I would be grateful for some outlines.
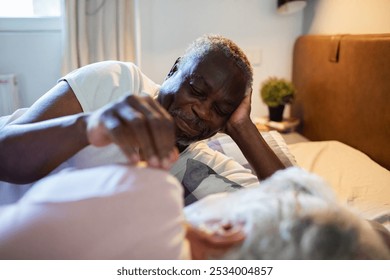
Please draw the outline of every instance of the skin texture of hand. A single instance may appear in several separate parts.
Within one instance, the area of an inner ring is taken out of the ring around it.
[[[279,159],[267,144],[253,123],[250,118],[251,104],[251,94],[247,94],[237,108],[232,114],[223,130],[227,134],[235,141],[251,165],[254,169],[259,180],[262,180],[268,177],[278,170],[285,168],[285,167]]]
[[[224,132],[230,136],[229,131],[232,131],[232,128],[245,122],[251,122],[250,118],[251,106],[251,94],[247,94],[244,98],[241,103],[233,113],[230,117],[223,131]]]
[[[175,146],[175,129],[172,118],[158,103],[149,96],[142,96],[128,95],[114,104],[110,104],[91,114],[87,120],[87,137],[91,145],[99,147],[108,145],[114,143],[119,146],[128,159],[131,164],[136,164],[141,160],[146,161],[149,166],[157,168],[169,169],[176,160],[178,156],[178,152]]]

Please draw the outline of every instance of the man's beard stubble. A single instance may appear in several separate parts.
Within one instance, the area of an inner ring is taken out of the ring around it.
[[[176,131],[176,141],[179,145],[186,146],[194,142],[205,139],[211,136],[210,129],[203,120],[193,115],[187,114],[177,107],[176,109],[169,110],[170,115],[174,118],[179,118],[185,122],[190,127],[198,132],[196,135],[189,135],[182,131]]]

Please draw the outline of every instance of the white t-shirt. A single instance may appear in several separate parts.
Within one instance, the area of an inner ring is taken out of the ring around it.
[[[128,94],[138,95],[142,92],[156,97],[160,86],[155,83],[143,74],[137,66],[131,62],[109,61],[94,63],[80,68],[73,71],[59,80],[66,80],[74,92],[84,112],[89,112],[94,111],[109,103],[117,100],[121,97]]]
[[[85,66],[75,70],[59,80],[66,80],[74,92],[84,112],[92,112],[108,104],[117,100],[123,96],[130,94],[138,95],[142,93],[148,94],[154,97],[158,92],[159,86],[143,74],[137,66],[130,62],[110,61],[103,61]],[[61,169],[65,167],[86,168],[112,163],[125,163],[127,159],[116,145],[111,145],[99,148],[91,146],[86,147],[75,155],[64,164]]]

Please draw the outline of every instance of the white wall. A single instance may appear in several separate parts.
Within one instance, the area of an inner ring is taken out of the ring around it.
[[[184,51],[189,43],[201,35],[207,33],[221,34],[233,40],[249,54],[249,59],[256,62],[260,59],[262,63],[254,67],[254,88],[252,116],[260,116],[268,114],[266,107],[261,101],[258,93],[261,81],[272,75],[291,78],[292,47],[296,37],[301,34],[303,13],[301,12],[291,15],[283,16],[276,13],[276,0],[195,0],[191,1],[175,0],[140,0],[141,14],[141,39],[142,53],[141,58],[143,71],[155,81],[161,83],[175,61]]]
[[[21,107],[25,107],[29,106],[44,93],[54,85],[60,76],[61,62],[61,31],[59,28],[59,20],[51,20],[38,22],[29,20],[0,19],[0,74],[11,73],[16,73],[21,101]]]
[[[305,33],[314,34],[353,34],[390,33],[390,0],[310,0],[308,7],[305,12],[304,29]]]
[[[253,117],[267,114],[266,107],[261,101],[258,93],[261,81],[269,76],[274,75],[291,78],[292,48],[297,36],[303,33],[327,34],[334,33],[390,33],[390,0],[308,0],[308,7],[302,12],[286,16],[275,13],[276,0],[138,0],[141,7],[142,69],[157,82],[161,82],[177,57],[181,55],[189,43],[197,37],[205,33],[219,33],[236,41],[249,55],[252,62],[260,55],[260,65],[254,65],[254,80]],[[61,31],[58,25],[50,28],[50,23],[46,23],[43,29],[28,26],[27,30],[20,29],[14,30],[7,28],[0,18],[0,73],[16,73],[18,77],[22,106],[29,106],[53,85],[60,76],[61,52]]]
[[[205,33],[216,33],[229,37],[239,44],[249,55],[250,61],[261,61],[260,65],[254,65],[254,94],[252,116],[267,115],[266,106],[262,104],[258,92],[261,81],[271,75],[275,75],[289,78],[291,74],[292,47],[296,37],[301,34],[302,24],[302,12],[293,15],[283,16],[276,14],[276,0],[139,0],[141,19],[141,54],[142,70],[160,84],[176,58],[182,54],[189,43],[197,37]],[[40,31],[33,28],[26,30],[8,31],[3,28],[0,21],[0,73],[16,73],[18,77],[22,102],[22,106],[29,106],[52,86],[60,76],[61,52],[61,30],[54,28]]]

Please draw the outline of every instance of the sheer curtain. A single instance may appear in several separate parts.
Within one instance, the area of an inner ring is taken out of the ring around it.
[[[63,28],[63,55],[62,73],[65,74],[84,65],[105,60],[112,60],[131,61],[137,63],[136,58],[136,21],[135,0],[62,0]]]

